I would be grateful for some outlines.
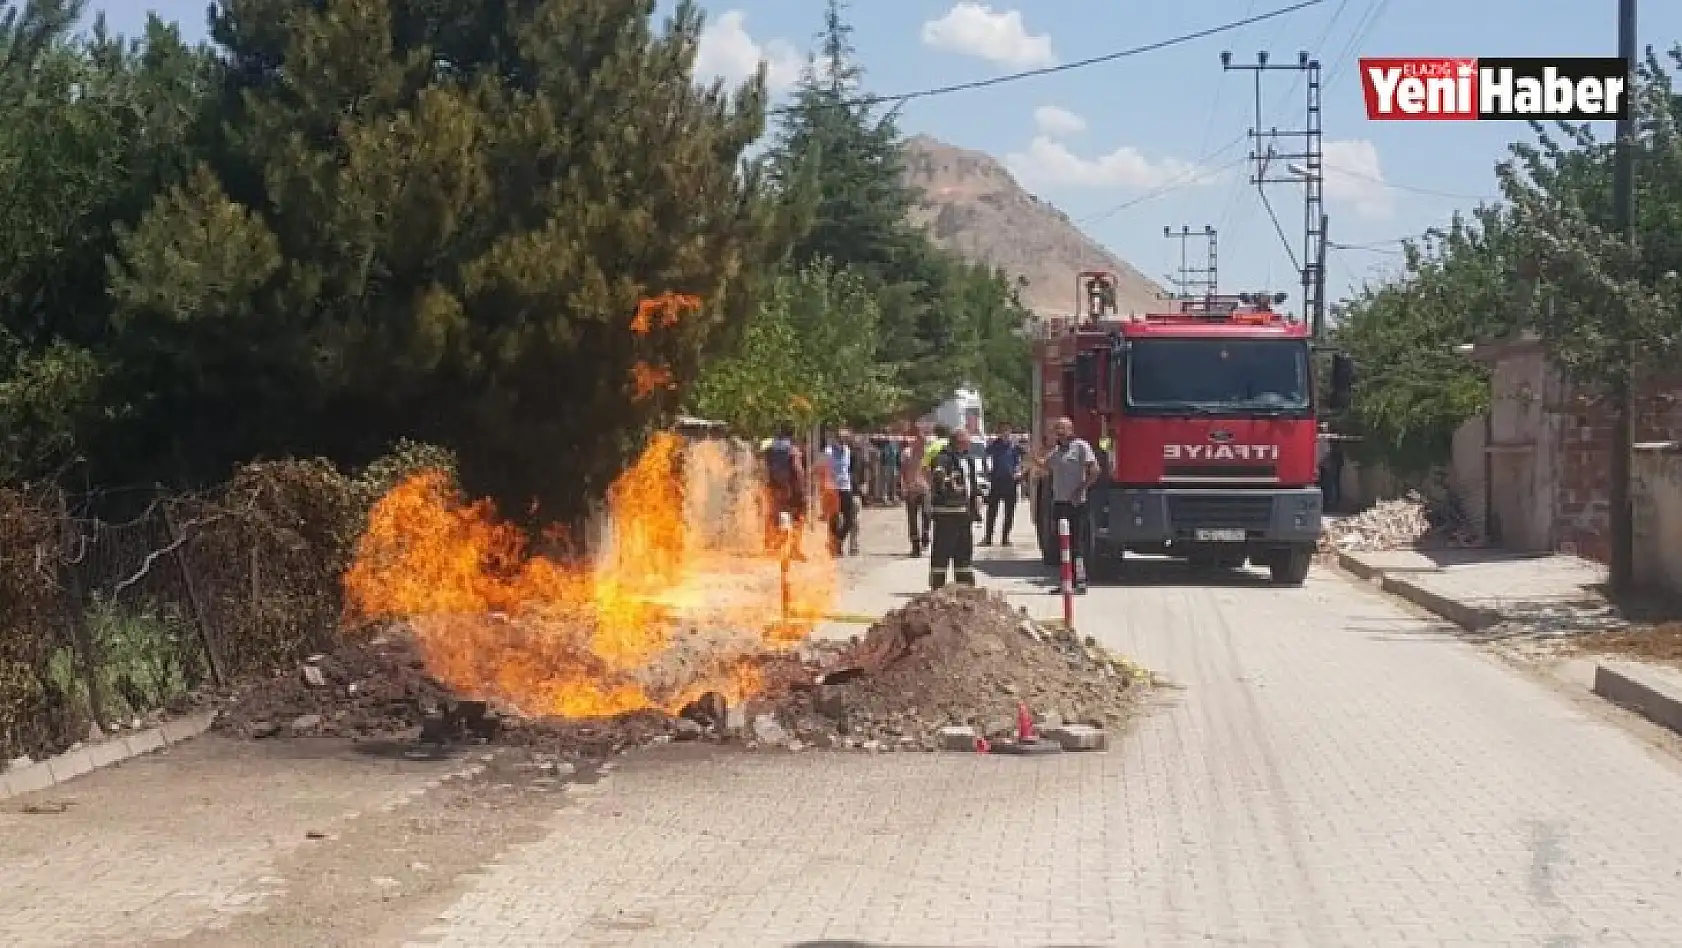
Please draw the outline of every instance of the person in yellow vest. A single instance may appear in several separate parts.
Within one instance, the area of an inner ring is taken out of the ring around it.
[[[939,453],[946,447],[952,434],[952,429],[944,425],[936,425],[933,430],[933,438],[925,446],[924,464],[925,468],[932,471]]]

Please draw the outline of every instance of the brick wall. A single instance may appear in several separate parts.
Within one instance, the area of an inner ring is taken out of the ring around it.
[[[1580,386],[1566,384],[1564,403],[1555,407],[1554,445],[1558,476],[1554,506],[1554,538],[1558,547],[1604,563],[1609,558],[1608,511],[1609,460],[1612,432],[1605,402]],[[1644,380],[1637,393],[1635,441],[1669,441],[1682,439],[1682,377]]]

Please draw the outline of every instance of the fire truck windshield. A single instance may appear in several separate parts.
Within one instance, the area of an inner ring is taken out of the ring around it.
[[[1128,360],[1127,391],[1129,409],[1142,414],[1167,414],[1186,411],[1202,413],[1282,414],[1303,412],[1311,408],[1307,346],[1301,341],[1289,340],[1179,339],[1140,339],[1132,344]]]

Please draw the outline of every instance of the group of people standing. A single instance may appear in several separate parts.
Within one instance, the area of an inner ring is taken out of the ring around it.
[[[1025,442],[1003,426],[978,457],[969,431],[936,425],[930,434],[857,436],[845,427],[826,434],[814,479],[822,488],[821,509],[829,527],[829,542],[832,555],[859,555],[859,511],[866,503],[903,505],[910,556],[928,555],[930,588],[952,583],[974,585],[974,527],[982,524],[981,545],[1011,545],[1017,504],[1022,497],[1031,465],[1051,479],[1057,517],[1066,517],[1080,533],[1075,548],[1084,548],[1085,494],[1100,467],[1092,448],[1073,435],[1066,418],[1056,425],[1057,440],[1038,457],[1030,458]],[[805,517],[808,475],[791,427],[785,426],[766,448],[772,517],[798,525]],[[1080,586],[1085,586],[1084,562],[1078,563]]]

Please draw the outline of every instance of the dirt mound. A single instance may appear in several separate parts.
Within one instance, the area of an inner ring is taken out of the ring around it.
[[[389,737],[420,726],[426,713],[453,699],[451,691],[427,674],[424,663],[407,638],[393,634],[345,646],[329,654],[315,656],[300,668],[241,686],[217,715],[214,728],[248,737],[302,736]]]
[[[463,698],[427,673],[425,664],[410,638],[398,630],[362,642],[349,644],[329,654],[315,656],[294,671],[243,685],[219,711],[213,726],[221,731],[249,738],[296,737],[327,737],[434,742],[473,740],[538,747],[575,755],[606,756],[629,746],[649,743],[673,732],[674,720],[659,712],[637,712],[600,720],[523,719],[483,702]]]
[[[1078,723],[1115,726],[1129,714],[1149,676],[1142,670],[1058,628],[1042,625],[1015,611],[997,593],[959,587],[919,596],[874,624],[866,635],[849,643],[807,643],[793,650],[769,650],[742,660],[753,661],[762,692],[734,709],[713,693],[672,715],[653,710],[592,719],[529,718],[455,693],[430,675],[410,637],[398,630],[312,658],[294,672],[251,683],[237,690],[220,711],[215,728],[249,738],[330,737],[436,742],[475,741],[526,746],[569,756],[607,756],[628,747],[671,740],[746,740],[753,745],[793,748],[820,746],[891,750],[934,749],[940,727],[966,724],[991,737],[1014,733],[1018,703],[1026,702],[1041,727]]]
[[[780,720],[801,740],[875,749],[934,749],[940,727],[966,724],[991,737],[1015,733],[1018,704],[1025,702],[1042,728],[1071,722],[1114,727],[1128,716],[1149,677],[1142,669],[1056,627],[1043,625],[1014,610],[1000,594],[972,588],[957,587],[919,596],[883,618],[828,665],[816,687],[793,694],[779,710]]]

